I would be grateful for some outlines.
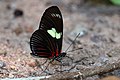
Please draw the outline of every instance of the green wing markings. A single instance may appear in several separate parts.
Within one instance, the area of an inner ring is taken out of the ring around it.
[[[52,30],[47,30],[48,33],[54,38],[55,38],[55,33],[56,31],[53,27]]]
[[[47,30],[47,31],[53,38],[60,39],[62,34],[63,33],[57,33],[55,29],[55,28],[50,29],[52,30]]]
[[[56,39],[60,39],[61,37],[61,33],[56,33]]]

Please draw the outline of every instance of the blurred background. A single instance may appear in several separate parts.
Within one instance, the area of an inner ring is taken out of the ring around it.
[[[0,0],[0,76],[1,78],[12,77],[23,77],[36,76],[40,75],[39,69],[36,64],[37,64],[36,59],[33,58],[29,53],[31,52],[29,43],[32,33],[39,27],[39,23],[43,14],[45,10],[46,9],[51,6],[58,6],[60,9],[63,17],[64,29],[63,47],[63,51],[67,50],[66,49],[74,39],[78,33],[82,32],[82,36],[78,38],[70,49],[74,49],[82,47],[84,49],[82,50],[81,50],[69,53],[68,54],[73,57],[74,55],[74,61],[78,61],[82,58],[87,57],[87,60],[83,61],[84,62],[79,62],[79,65],[89,66],[96,65],[94,66],[99,66],[104,64],[108,61],[109,62],[113,62],[118,60],[120,56],[120,54],[116,53],[117,54],[109,53],[111,54],[107,53],[111,50],[115,49],[120,46],[120,1],[116,0],[63,0]],[[120,76],[119,71],[119,70],[116,72],[111,73],[118,76]],[[95,76],[94,79],[99,78],[99,76]]]

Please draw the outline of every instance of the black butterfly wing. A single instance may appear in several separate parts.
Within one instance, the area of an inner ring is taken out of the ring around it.
[[[48,7],[50,8],[46,9],[41,19],[40,25],[38,30],[35,31],[32,36],[30,40],[30,44],[32,52],[32,54],[40,57],[50,58],[55,56],[55,57],[59,55],[61,52],[62,46],[63,30],[63,22],[61,13],[58,7],[54,6],[51,6],[53,7]],[[54,37],[49,34],[48,31],[48,30],[52,30],[50,29],[55,29],[56,31],[56,33],[60,33],[61,34],[59,38]]]
[[[58,31],[56,32],[63,32],[63,21],[61,13],[58,7],[56,6],[51,6],[53,7],[48,7],[50,8],[46,9],[41,19],[41,20],[40,24],[39,29],[49,30],[48,29],[54,28]]]
[[[51,40],[50,42],[49,38],[43,30],[36,30],[32,35],[30,39],[30,47],[32,52],[31,55],[38,56],[38,57],[49,58],[53,56],[51,52],[52,52],[52,47],[51,49],[49,45],[51,44]]]
[[[62,34],[60,39],[56,40],[58,39],[54,39],[57,41],[55,41],[57,46],[58,46],[58,51],[60,54],[62,46],[63,31],[63,21],[61,13],[58,7],[57,6],[53,6],[51,7],[50,7],[47,9],[45,11],[41,19],[41,20],[40,24],[39,29],[45,30],[46,31],[52,29],[50,28],[55,28],[57,32]],[[50,38],[53,39],[53,37]]]

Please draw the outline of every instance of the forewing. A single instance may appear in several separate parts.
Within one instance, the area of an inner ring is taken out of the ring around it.
[[[50,42],[52,40],[54,40],[53,43],[54,52],[56,52],[56,56],[55,54],[56,57],[57,53],[60,54],[61,52],[62,45],[63,31],[63,21],[61,13],[58,7],[56,6],[51,6],[53,7],[48,7],[50,8],[46,9],[41,19],[40,25],[39,28],[40,29],[46,32],[47,34],[48,32],[46,31],[53,29],[57,30],[56,31],[55,35],[57,36],[55,37],[54,38],[52,33],[51,35],[49,34],[48,34],[50,38]],[[56,34],[60,34],[61,35],[56,35]],[[55,47],[54,45],[55,43]]]

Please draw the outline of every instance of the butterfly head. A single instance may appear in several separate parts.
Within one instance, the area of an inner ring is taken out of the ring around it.
[[[61,55],[61,57],[65,57],[66,56],[66,52],[62,52]]]

